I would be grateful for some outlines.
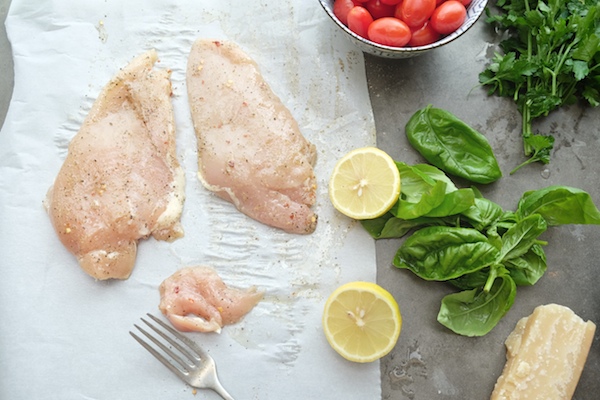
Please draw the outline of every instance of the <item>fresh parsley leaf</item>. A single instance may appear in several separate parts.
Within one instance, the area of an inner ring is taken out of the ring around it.
[[[549,163],[554,140],[551,136],[533,133],[532,125],[535,119],[547,115],[559,107],[583,100],[593,107],[600,105],[600,5],[597,0],[542,0],[535,2],[528,0],[498,0],[495,7],[496,13],[486,9],[487,22],[496,26],[506,38],[500,42],[501,52],[495,53],[489,65],[479,76],[480,84],[488,87],[488,94],[512,98],[517,105],[522,116],[522,133],[525,155],[532,157],[516,168],[511,173],[532,162]]]
[[[530,164],[534,162],[541,162],[544,164],[548,164],[550,161],[550,154],[555,140],[553,136],[545,136],[537,134],[534,134],[523,138],[525,144],[529,146],[532,150],[533,154],[524,162],[513,169],[510,173],[511,175],[524,166]]]

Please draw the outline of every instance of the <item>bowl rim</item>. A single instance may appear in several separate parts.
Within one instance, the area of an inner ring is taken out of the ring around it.
[[[450,34],[435,42],[427,45],[408,47],[396,47],[379,44],[371,41],[353,32],[336,17],[333,12],[333,3],[330,8],[328,3],[332,3],[336,0],[319,0],[319,2],[328,15],[333,21],[337,25],[345,31],[349,35],[356,40],[363,43],[374,47],[381,51],[385,51],[397,53],[410,53],[429,50],[442,46],[455,40],[465,33],[478,21],[486,7],[489,0],[480,0],[481,8],[482,12],[477,15],[476,18],[472,18],[466,21],[467,23],[458,28],[456,32],[460,32],[456,35]],[[478,0],[473,0],[469,6],[471,6]],[[467,17],[468,15],[469,7],[467,7]]]

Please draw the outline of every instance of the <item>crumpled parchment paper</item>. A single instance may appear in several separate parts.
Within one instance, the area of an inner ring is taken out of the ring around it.
[[[203,264],[214,266],[227,284],[244,288],[254,284],[266,292],[264,300],[239,323],[224,328],[221,334],[188,334],[215,358],[222,383],[236,399],[375,399],[381,397],[379,363],[355,364],[343,360],[328,346],[321,327],[322,308],[328,295],[340,284],[353,280],[375,281],[375,245],[360,225],[334,212],[327,195],[327,182],[336,160],[353,148],[375,144],[375,132],[361,53],[336,31],[317,1],[236,2],[136,0],[124,1],[13,0],[6,22],[15,64],[15,88],[7,118],[0,135],[0,316],[0,399],[170,399],[219,398],[211,391],[193,391],[145,351],[127,333],[147,311],[160,316],[158,285],[180,267]],[[178,153],[186,174],[186,199],[182,221],[186,236],[172,243],[147,240],[140,242],[136,267],[127,281],[95,281],[80,270],[75,258],[62,247],[41,204],[65,157],[68,145],[102,87],[133,57],[150,48],[156,48],[160,58],[159,68],[171,69],[178,138]],[[315,207],[320,219],[316,232],[308,236],[291,235],[263,225],[237,212],[234,207],[205,190],[197,179],[197,156],[185,85],[185,69],[190,46],[198,36],[236,41],[258,63],[265,78],[297,119],[304,135],[317,146],[318,201]]]

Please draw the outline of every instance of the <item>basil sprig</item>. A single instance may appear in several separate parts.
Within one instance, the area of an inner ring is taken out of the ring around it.
[[[460,189],[438,168],[426,164],[408,165],[397,161],[402,181],[400,198],[395,206],[382,217],[361,221],[364,228],[376,239],[408,236],[396,253],[393,263],[396,267],[409,270],[424,280],[446,281],[463,291],[443,297],[437,320],[457,334],[468,336],[481,336],[487,334],[513,305],[517,286],[529,286],[535,284],[547,270],[547,261],[543,248],[547,243],[539,239],[549,226],[568,224],[600,224],[600,212],[593,202],[590,195],[582,190],[565,186],[551,186],[523,194],[515,211],[505,211],[497,204],[483,197],[476,188]]]

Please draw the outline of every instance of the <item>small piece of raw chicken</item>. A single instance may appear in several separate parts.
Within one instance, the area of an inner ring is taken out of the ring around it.
[[[159,306],[160,310],[169,320],[175,328],[181,331],[220,332],[223,326],[237,322],[255,306],[263,298],[263,293],[258,291],[253,287],[247,290],[243,290],[227,287],[214,269],[207,266],[195,266],[181,269],[163,281],[159,288],[161,300]]]
[[[314,204],[316,195],[316,182],[313,167],[316,157],[315,146],[305,139],[292,115],[263,79],[255,62],[233,43],[220,41],[200,39],[193,44],[188,60],[187,73],[188,96],[198,145],[199,178],[205,187],[236,206],[243,213],[265,224],[282,229],[287,232],[304,234],[314,232],[317,222],[317,217],[310,207]]]
[[[177,159],[174,116],[171,101],[170,71],[153,69],[158,54],[151,50],[135,58],[104,87],[68,148],[68,154],[44,202],[55,230],[64,246],[76,256],[82,269],[93,277],[102,280],[111,278],[124,279],[129,277],[135,263],[138,241],[151,235],[160,240],[173,240],[184,235],[180,222],[184,199],[184,173]]]

